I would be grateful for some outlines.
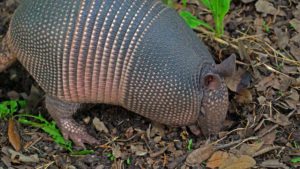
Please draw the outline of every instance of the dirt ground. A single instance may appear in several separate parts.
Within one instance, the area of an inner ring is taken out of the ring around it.
[[[248,168],[300,168],[300,103],[299,99],[300,77],[300,0],[284,0],[280,1],[262,0],[232,0],[230,10],[224,20],[225,30],[223,38],[218,38],[202,26],[194,30],[207,46],[215,60],[217,64],[233,53],[237,54],[237,72],[232,78],[225,80],[230,91],[230,104],[224,129],[216,138],[195,137],[187,128],[171,127],[159,124],[119,107],[108,105],[102,105],[90,106],[77,114],[75,118],[77,122],[86,126],[90,134],[99,140],[100,144],[96,147],[86,146],[95,151],[86,155],[74,155],[54,142],[52,138],[40,128],[16,122],[15,126],[21,139],[21,150],[17,152],[8,137],[9,116],[0,121],[0,168],[16,168],[20,169],[43,168],[81,168],[85,169],[90,168],[182,168],[219,168],[226,169],[235,168],[239,169]],[[36,116],[40,112],[47,120],[52,121],[44,106],[44,94],[28,73],[19,63],[15,63],[8,69],[0,73],[0,102],[15,99],[26,100],[28,107],[18,113],[27,111]],[[212,25],[214,22],[211,14],[199,0],[188,0],[187,6],[183,7],[180,3],[175,3],[174,8],[178,11],[189,11],[200,19]],[[19,4],[19,0],[0,0],[0,39],[5,35],[13,12]]]

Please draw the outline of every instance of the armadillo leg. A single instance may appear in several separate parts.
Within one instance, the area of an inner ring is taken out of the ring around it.
[[[73,116],[80,107],[80,104],[76,103],[70,103],[58,100],[53,98],[49,96],[46,96],[46,107],[51,116],[56,122],[62,133],[65,140],[68,141],[69,137],[77,146],[84,147],[84,143],[93,144],[97,142],[96,139],[89,135],[84,127],[76,123],[72,116]]]
[[[13,56],[10,51],[8,47],[8,43],[7,38],[6,36],[5,39],[4,37],[0,44],[0,72],[4,71],[7,68],[16,60],[16,57]]]

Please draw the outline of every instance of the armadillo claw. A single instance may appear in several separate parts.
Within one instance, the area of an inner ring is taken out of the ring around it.
[[[60,128],[64,138],[67,143],[70,138],[77,146],[85,148],[84,143],[86,143],[92,145],[97,143],[98,141],[93,137],[89,135],[84,127],[77,124],[74,120],[70,119],[63,119],[65,120],[61,120],[61,123]]]

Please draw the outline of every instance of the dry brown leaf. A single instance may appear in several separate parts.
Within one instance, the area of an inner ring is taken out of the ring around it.
[[[296,31],[300,33],[300,20],[299,20],[295,18],[291,20],[290,19],[290,24],[294,26],[292,27],[294,27]]]
[[[16,151],[20,151],[21,147],[21,143],[19,134],[17,129],[16,122],[12,119],[9,120],[8,131],[8,135],[9,141],[12,145]]]
[[[270,74],[272,75],[265,77],[259,81],[259,83],[255,85],[257,91],[265,91],[267,87],[271,86],[273,87],[275,85],[274,82],[273,82],[276,77],[274,74]],[[278,87],[279,89],[279,84]]]
[[[100,121],[100,119],[96,117],[93,119],[93,124],[95,127],[97,131],[106,133],[107,135],[109,132],[109,131],[105,125],[104,122]]]
[[[261,148],[264,143],[262,140],[261,142],[257,143],[256,142],[253,144],[243,144],[240,149],[239,152],[240,155],[247,155],[252,156]]]
[[[260,12],[268,14],[283,16],[287,16],[286,15],[283,11],[279,11],[279,13],[272,3],[267,1],[268,0],[258,0],[255,5],[257,11]]]
[[[227,152],[219,151],[218,151],[214,153],[208,161],[206,165],[206,167],[211,168],[215,168],[220,166],[229,156]]]
[[[272,145],[276,137],[276,135],[274,131],[272,132],[271,132],[263,136],[261,140],[263,141],[265,145]],[[267,131],[272,127],[274,126],[271,125],[269,125],[267,126],[258,132],[258,135],[260,135],[265,132]]]
[[[225,79],[228,87],[231,91],[238,92],[243,88],[247,87],[250,82],[251,78],[251,75],[245,70],[241,68],[238,68],[238,70],[232,76]]]
[[[241,155],[240,157],[232,156],[230,157],[226,160],[220,165],[219,169],[245,169],[253,167],[256,163],[256,162],[252,157],[245,155]]]
[[[275,33],[278,38],[277,41],[278,47],[281,49],[285,49],[289,42],[289,32],[285,32],[280,29],[275,27],[274,30]]]
[[[186,160],[186,163],[191,166],[197,165],[201,164],[201,163],[209,158],[213,152],[213,146],[209,145],[206,146],[202,147],[201,147],[197,149],[192,151],[188,156]]]
[[[261,167],[274,168],[278,168],[289,169],[289,167],[283,163],[281,163],[277,160],[279,159],[275,159],[273,160],[269,160],[263,161],[260,165]]]
[[[238,95],[235,95],[235,98],[238,103],[245,104],[250,103],[252,100],[252,95],[248,89],[244,88],[242,89],[241,89]]]
[[[291,123],[288,118],[288,117],[280,113],[276,113],[275,117],[274,115],[275,123],[276,123],[282,126],[286,126],[291,124]]]

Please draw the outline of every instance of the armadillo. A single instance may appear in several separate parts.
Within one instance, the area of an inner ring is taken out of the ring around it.
[[[46,94],[45,101],[46,108],[57,124],[66,140],[71,139],[80,146],[97,143],[96,139],[88,134],[85,128],[75,122],[72,116],[83,105],[87,103],[100,103],[118,105],[152,120],[171,126],[188,126],[197,134],[201,133],[205,135],[214,134],[220,130],[225,119],[229,103],[228,98],[228,91],[224,79],[232,74],[235,68],[235,56],[230,56],[220,64],[216,64],[205,46],[193,31],[179,15],[171,8],[165,6],[160,0],[24,0],[15,12],[6,35],[2,42],[0,62],[1,72],[17,59],[29,72]]]

